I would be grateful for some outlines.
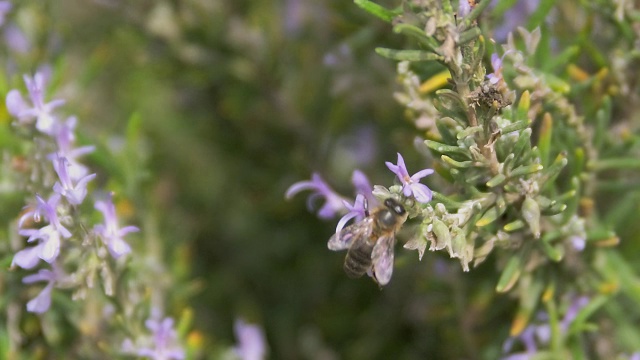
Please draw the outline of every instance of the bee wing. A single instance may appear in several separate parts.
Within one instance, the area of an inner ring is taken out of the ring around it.
[[[372,253],[372,260],[374,273],[374,277],[381,286],[386,285],[390,280],[393,272],[395,237],[393,233],[389,235],[384,235],[379,238],[374,247]]]
[[[373,218],[368,217],[360,221],[355,223],[344,228],[329,239],[328,244],[328,249],[335,251],[347,249],[350,247],[355,238],[363,237],[367,238],[371,235],[373,227]]]

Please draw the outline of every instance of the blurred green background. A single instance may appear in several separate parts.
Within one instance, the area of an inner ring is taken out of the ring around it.
[[[376,56],[374,45],[400,41],[391,35],[387,25],[368,16],[349,1],[209,1],[116,3],[113,7],[68,0],[52,8],[63,26],[64,56],[73,58],[77,73],[86,86],[76,102],[82,131],[91,128],[89,138],[124,133],[132,113],[139,115],[149,173],[142,181],[145,197],[134,211],[152,211],[158,215],[167,266],[187,265],[167,290],[174,316],[179,317],[181,308],[193,307],[195,314],[194,328],[202,332],[210,349],[233,344],[232,323],[239,316],[264,326],[272,359],[391,358],[423,358],[427,353],[460,354],[455,336],[458,321],[449,307],[451,288],[432,289],[427,286],[435,256],[427,255],[419,266],[413,253],[401,254],[393,283],[382,292],[371,280],[350,281],[341,270],[344,254],[327,251],[326,242],[335,229],[335,222],[322,222],[306,210],[304,193],[287,203],[283,194],[291,183],[309,178],[312,171],[319,171],[336,189],[351,197],[350,176],[355,167],[367,172],[374,183],[391,184],[393,176],[384,165],[385,160],[395,161],[396,150],[412,148],[413,130],[392,95],[395,84],[395,63]],[[418,155],[409,153],[407,161],[417,170]],[[439,344],[447,337],[448,349]]]
[[[42,26],[56,33],[36,56],[40,61],[54,61],[61,84],[73,84],[62,89],[61,96],[68,99],[68,111],[77,114],[83,143],[110,144],[112,150],[127,139],[126,149],[109,157],[91,156],[89,160],[103,178],[112,177],[117,191],[130,199],[143,231],[154,231],[163,242],[159,252],[165,263],[159,265],[172,277],[161,282],[167,293],[167,314],[178,318],[189,307],[195,312],[194,328],[211,354],[234,343],[232,323],[239,316],[264,327],[272,359],[433,359],[498,357],[501,344],[496,342],[507,337],[507,327],[495,328],[495,322],[508,323],[515,305],[507,296],[494,296],[495,276],[492,260],[464,275],[457,261],[450,261],[442,254],[427,253],[419,263],[416,253],[397,250],[394,279],[382,292],[370,279],[350,280],[342,272],[343,253],[331,253],[325,245],[335,228],[335,221],[321,222],[305,207],[306,193],[287,203],[283,197],[287,187],[317,171],[341,193],[352,196],[351,173],[356,167],[367,173],[374,184],[391,185],[394,177],[383,161],[395,161],[397,151],[402,151],[411,172],[431,165],[412,148],[416,131],[394,99],[395,64],[374,54],[375,46],[403,47],[401,38],[392,34],[388,25],[364,13],[350,1],[275,0],[255,1],[190,0],[170,1],[68,0],[31,4]],[[392,8],[396,2],[379,2]]]
[[[437,255],[428,254],[420,265],[414,253],[399,253],[394,280],[383,292],[370,280],[350,281],[341,270],[344,254],[327,251],[326,242],[335,229],[335,222],[321,222],[305,208],[306,193],[287,203],[283,194],[291,183],[309,178],[312,171],[319,171],[339,192],[352,197],[350,178],[354,167],[365,171],[374,183],[391,185],[394,176],[384,167],[384,160],[394,161],[398,150],[412,148],[414,131],[392,96],[395,85],[395,64],[376,55],[373,50],[378,44],[399,44],[400,38],[391,34],[387,25],[368,16],[349,1],[219,1],[155,2],[111,7],[68,1],[57,10],[64,21],[65,53],[73,52],[87,91],[75,102],[83,129],[90,126],[95,135],[124,133],[132,112],[139,115],[149,157],[145,197],[155,199],[136,211],[152,211],[158,215],[167,264],[187,263],[188,270],[174,280],[168,292],[175,317],[184,306],[194,307],[195,325],[211,348],[233,344],[232,321],[239,316],[264,326],[272,359],[392,358],[441,358],[462,355],[458,329],[462,321],[451,306],[451,285],[429,285]],[[411,169],[427,167],[414,151],[405,155]],[[440,272],[459,275],[458,263],[440,263]]]

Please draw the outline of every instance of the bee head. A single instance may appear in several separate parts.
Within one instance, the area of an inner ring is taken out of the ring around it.
[[[387,198],[384,202],[385,206],[389,209],[395,213],[400,216],[404,215],[406,212],[405,208],[397,201],[395,199],[391,198]]]

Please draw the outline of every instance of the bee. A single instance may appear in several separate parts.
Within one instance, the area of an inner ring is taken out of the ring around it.
[[[387,198],[382,205],[369,212],[365,201],[365,218],[343,229],[331,237],[328,242],[328,249],[335,251],[348,249],[343,268],[349,278],[358,278],[368,272],[380,286],[386,285],[390,280],[393,272],[395,235],[407,219],[407,213],[403,205],[393,198]]]

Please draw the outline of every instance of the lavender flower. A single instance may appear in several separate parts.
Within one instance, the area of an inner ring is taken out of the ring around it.
[[[523,26],[528,21],[531,14],[538,8],[540,1],[538,0],[518,0],[515,5],[510,8],[504,15],[502,24],[501,24],[494,29],[494,37],[497,42],[504,42],[507,38],[509,33],[515,30],[519,26]],[[498,2],[497,0],[493,0],[494,4]]]
[[[311,181],[303,181],[292,184],[287,190],[285,196],[288,200],[296,194],[304,190],[311,190],[315,192],[307,199],[307,208],[311,211],[313,207],[313,202],[320,197],[325,197],[325,204],[319,209],[318,214],[319,217],[325,219],[330,219],[345,209],[343,202],[345,199],[334,191],[321,177],[319,174],[313,172]]]
[[[413,195],[418,202],[426,203],[432,200],[432,192],[426,185],[419,183],[420,179],[433,173],[435,171],[431,169],[424,169],[411,176],[409,176],[402,154],[398,153],[397,165],[395,165],[390,162],[386,162],[387,167],[394,173],[395,173],[402,184],[402,188],[404,195],[408,197]]]
[[[511,337],[506,340],[503,346],[503,352],[508,353],[513,346],[515,340],[520,340],[525,348],[525,353],[515,353],[501,359],[504,360],[514,360],[527,359],[538,351],[537,345],[545,345],[549,343],[551,339],[551,329],[548,320],[548,315],[544,312],[538,313],[538,324],[530,324],[523,330],[521,334],[515,337]],[[560,331],[563,335],[567,333],[571,324],[575,319],[581,309],[588,305],[590,299],[585,296],[581,296],[574,299],[567,310],[560,324]]]
[[[574,299],[569,307],[562,320],[560,326],[562,332],[565,333],[568,331],[569,327],[576,317],[580,310],[589,304],[589,298],[586,296],[581,296]]]
[[[130,339],[126,339],[123,343],[122,348],[125,353],[131,353],[141,357],[144,357],[156,360],[164,360],[175,359],[180,360],[185,358],[185,354],[183,349],[178,343],[177,332],[173,329],[174,321],[172,318],[165,318],[161,320],[150,319],[145,322],[146,327],[151,331],[152,335],[151,341],[146,341],[144,345],[136,347]]]
[[[60,251],[61,241],[60,236],[67,238],[71,237],[71,232],[61,224],[57,214],[57,209],[60,198],[60,194],[53,194],[47,202],[38,195],[36,195],[37,204],[32,210],[28,211],[20,218],[18,224],[20,229],[19,234],[23,236],[28,236],[27,242],[32,242],[36,240],[40,240],[36,246],[26,248],[16,253],[12,262],[12,266],[16,265],[26,269],[30,269],[36,266],[40,258],[51,264],[57,257]],[[31,219],[36,222],[40,221],[43,215],[49,224],[39,229],[21,229],[27,219]]]
[[[497,53],[493,53],[491,57],[491,64],[494,72],[487,75],[489,82],[494,85],[500,82],[504,82],[502,71],[502,61],[506,53],[500,58]]]
[[[26,248],[16,253],[12,262],[12,266],[17,265],[25,269],[30,269],[36,266],[40,259],[52,264],[59,254],[61,245],[60,234],[50,224],[40,229],[27,229],[18,231],[20,235],[29,237],[27,241],[30,242],[37,240],[42,240],[35,246]]]
[[[512,354],[502,359],[503,360],[511,360],[528,359],[529,357],[537,352],[536,337],[539,337],[538,333],[538,327],[534,326],[527,326],[518,337],[512,337],[508,339],[503,346],[503,352],[508,353],[511,349],[516,339],[521,341],[524,346],[525,350],[524,352]]]
[[[377,199],[373,195],[373,188],[370,182],[367,177],[362,171],[358,170],[354,170],[352,177],[352,182],[356,190],[356,195],[360,194],[364,195],[365,199],[367,200],[369,204],[373,205],[377,204]]]
[[[46,269],[41,269],[38,273],[27,276],[23,278],[22,282],[26,284],[43,281],[47,281],[48,283],[42,291],[34,298],[28,302],[26,306],[28,311],[40,314],[45,312],[49,309],[51,302],[51,295],[54,285],[57,280],[56,272]]]
[[[243,319],[236,319],[234,326],[234,330],[238,343],[238,345],[234,348],[234,352],[243,360],[261,360],[265,358],[266,352],[266,343],[264,334],[262,330],[259,326],[246,323]]]
[[[11,10],[12,6],[11,2],[9,1],[0,1],[0,26],[4,24],[6,14]]]
[[[26,54],[30,50],[32,46],[30,41],[26,34],[17,26],[12,24],[8,24],[4,30],[3,37],[6,44],[9,49],[14,52],[20,54]]]
[[[460,19],[461,19],[467,16],[471,11],[471,7],[468,0],[460,0],[457,14]]]
[[[24,269],[31,269],[35,267],[38,263],[40,259],[40,253],[43,251],[42,244],[32,247],[28,247],[16,253],[12,261],[11,266],[12,268],[16,265]]]
[[[336,233],[339,233],[350,219],[354,218],[358,221],[364,218],[366,214],[365,198],[362,194],[358,194],[355,200],[353,206],[346,201],[343,202],[344,206],[348,209],[348,213],[343,216],[339,221],[336,228]]]
[[[54,168],[60,180],[54,184],[53,191],[65,197],[70,204],[75,205],[81,204],[87,194],[87,190],[86,187],[89,181],[95,178],[97,174],[91,174],[83,177],[77,181],[75,185],[74,185],[67,168],[73,167],[66,158],[59,156],[56,162],[54,160]]]
[[[18,90],[12,90],[7,94],[6,101],[6,105],[9,113],[18,118],[19,122],[24,123],[28,123],[36,118],[36,128],[44,134],[52,135],[57,122],[56,117],[51,113],[54,109],[64,104],[65,101],[60,99],[45,103],[44,99],[45,83],[45,77],[41,72],[37,72],[32,78],[26,75],[24,76],[24,80],[29,93],[32,107],[27,104]]]
[[[114,205],[110,196],[106,201],[96,201],[95,208],[103,213],[104,217],[104,224],[99,224],[94,227],[94,231],[101,236],[103,242],[104,242],[112,256],[117,259],[121,256],[131,252],[130,246],[123,240],[123,236],[131,232],[136,232],[140,229],[134,226],[119,227]]]
[[[572,246],[576,251],[580,252],[584,250],[586,246],[586,240],[584,237],[575,235],[568,238]]]
[[[47,229],[46,232],[55,231],[59,232],[64,238],[69,238],[72,234],[67,228],[62,225],[57,215],[57,209],[60,199],[60,194],[54,194],[49,197],[49,199],[45,202],[43,198],[36,194],[37,205],[34,209],[25,213],[19,220],[18,226],[22,229],[22,226],[27,219],[32,218],[34,222],[39,222],[43,214],[47,221],[52,225],[52,229]]]
[[[58,152],[48,156],[54,162],[59,157],[65,157],[69,165],[67,171],[71,180],[78,181],[87,175],[88,169],[83,165],[76,161],[76,158],[94,151],[96,146],[85,146],[77,148],[72,147],[75,140],[75,136],[74,131],[77,121],[76,117],[70,117],[64,122],[59,122],[55,129],[54,137],[58,148]]]

